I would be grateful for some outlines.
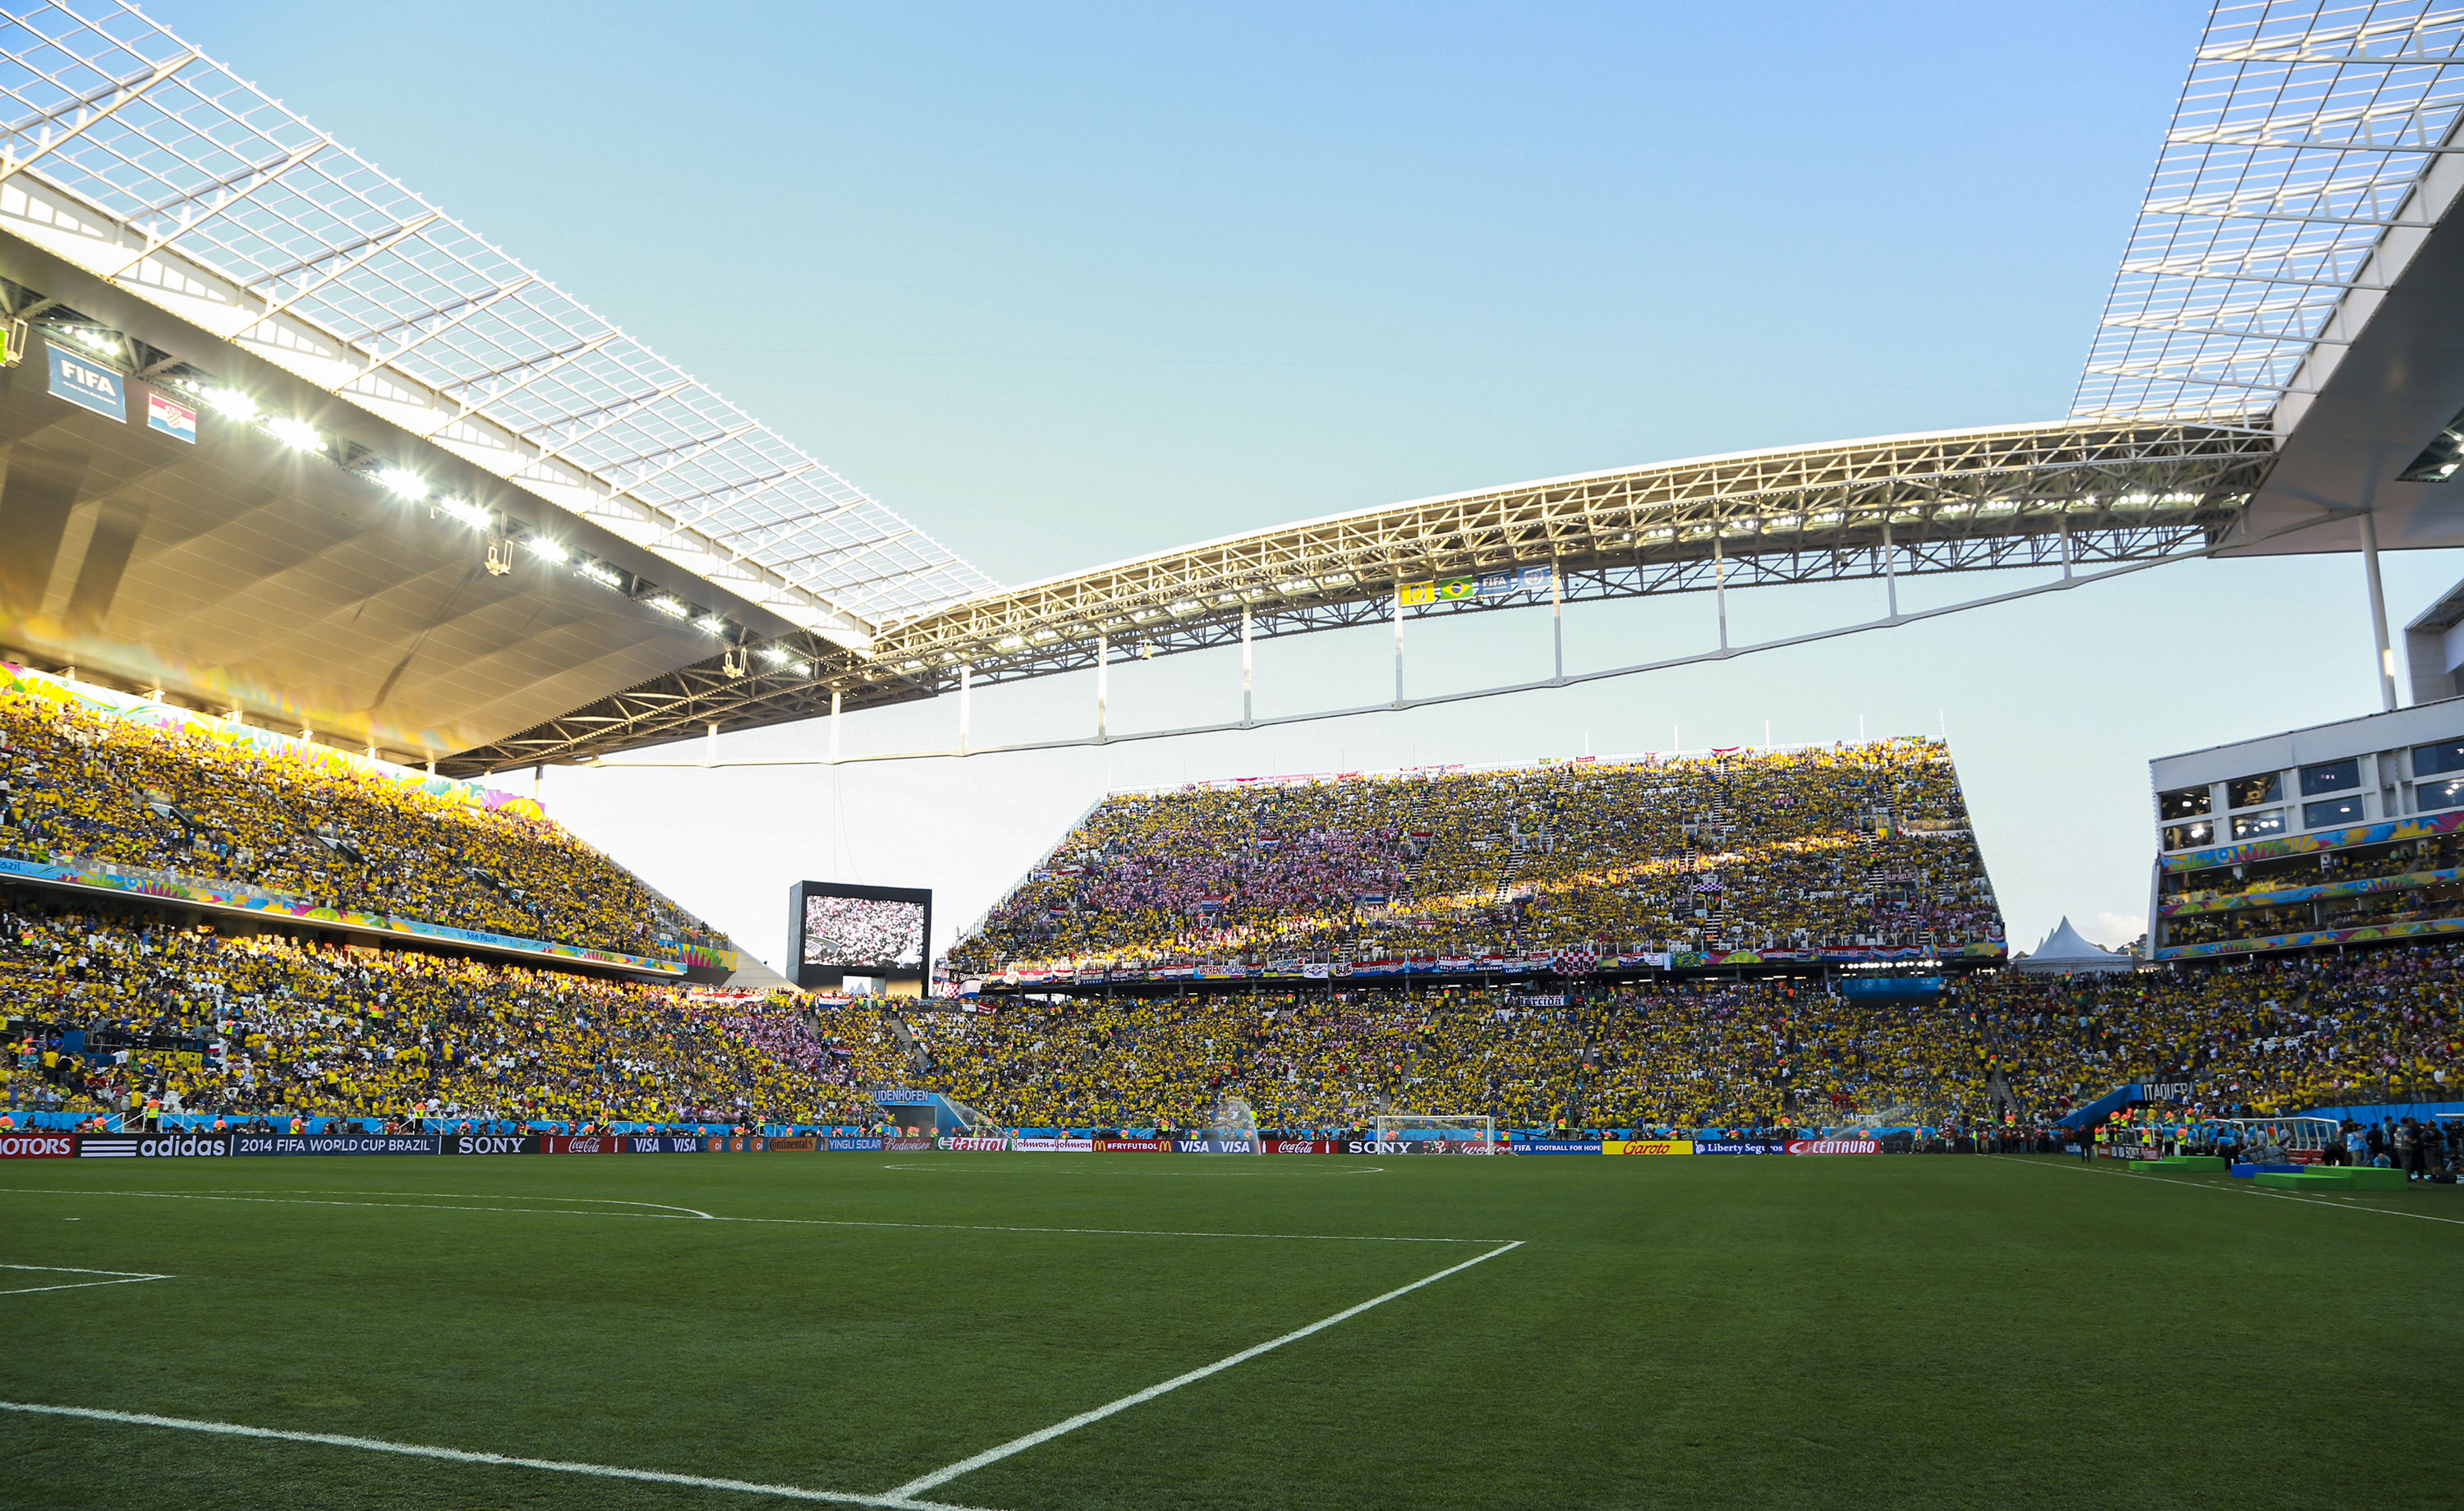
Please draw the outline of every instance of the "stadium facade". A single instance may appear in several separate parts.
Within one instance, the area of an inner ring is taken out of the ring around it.
[[[2151,763],[2158,847],[2150,896],[2151,955],[2165,961],[2452,935],[2464,931],[2464,699],[2452,699],[2158,758]]]

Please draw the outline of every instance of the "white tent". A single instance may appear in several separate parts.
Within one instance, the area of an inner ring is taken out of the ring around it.
[[[2130,971],[2138,965],[2134,956],[2111,952],[2094,946],[2079,934],[2065,915],[2036,950],[2021,956],[2014,962],[2021,972],[2046,974]]]

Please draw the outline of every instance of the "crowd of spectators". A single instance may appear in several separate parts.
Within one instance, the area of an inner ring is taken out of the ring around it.
[[[950,955],[963,974],[1102,963],[1127,967],[1171,961],[1407,958],[1590,948],[1598,952],[1722,952],[1859,945],[1948,949],[2001,939],[2002,930],[1947,748],[1934,740],[1900,739],[1837,747],[1725,752],[1694,757],[1208,788],[1108,798]]]
[[[533,939],[647,954],[664,945],[724,942],[612,861],[546,819],[454,801],[357,762],[299,760],[0,689],[0,854],[63,863],[97,862],[252,886],[311,903]]]
[[[161,922],[48,906],[12,893],[0,900],[0,975],[16,1052],[8,1099],[16,1107],[122,1114],[155,1097],[172,1112],[613,1121],[869,1123],[876,1118],[870,1089],[904,1073],[907,1049],[873,1007],[632,984],[410,952],[307,946],[272,933],[230,938]],[[108,1064],[58,1050],[70,1032],[108,1054]]]

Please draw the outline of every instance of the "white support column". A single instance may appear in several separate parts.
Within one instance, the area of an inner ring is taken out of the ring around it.
[[[1099,634],[1097,645],[1095,711],[1096,714],[1096,736],[1100,741],[1107,737],[1109,664],[1109,635]]]
[[[707,740],[704,766],[713,766],[716,764],[716,745],[720,725],[715,721],[707,724]]]
[[[2384,710],[2391,712],[2399,707],[2395,664],[2387,619],[2374,515],[2365,511],[2359,517],[2373,635],[2377,651],[2380,690]]]
[[[1886,509],[1881,519],[1881,553],[1886,584],[1887,609],[1888,618],[1895,620],[1900,617],[1896,587],[1896,555],[1890,516]]]
[[[1712,527],[1712,558],[1715,580],[1715,602],[1718,616],[1719,645],[1723,650],[1728,648],[1728,631],[1725,602],[1725,561],[1719,523],[1716,519]]]
[[[2058,516],[2059,548],[2062,576],[2067,580],[2074,576],[2074,564],[2073,546],[2068,524],[2067,510]]]
[[[1241,631],[1242,665],[1243,723],[1247,726],[1254,722],[1253,683],[1253,612],[1251,606],[1243,603]]]
[[[839,762],[841,750],[840,738],[843,692],[837,689],[831,692],[828,730],[828,760],[833,766]]]
[[[1393,602],[1395,674],[1394,681],[1394,705],[1400,708],[1404,698],[1403,628],[1404,615],[1399,584],[1395,591]]]
[[[1564,663],[1562,574],[1556,562],[1552,561],[1551,586],[1553,660],[1553,680],[1561,684],[1564,680]]]
[[[957,751],[962,756],[967,753],[970,730],[971,705],[972,663],[959,666]]]

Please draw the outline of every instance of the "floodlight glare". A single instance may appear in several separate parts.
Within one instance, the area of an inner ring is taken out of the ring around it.
[[[326,448],[325,442],[314,427],[305,421],[288,417],[275,417],[265,422],[264,427],[268,433],[286,446],[304,452],[322,452]]]
[[[666,598],[656,598],[647,601],[650,606],[662,612],[680,619],[688,616],[691,610],[683,603],[674,600]]]
[[[561,562],[569,559],[570,554],[561,544],[546,537],[534,535],[526,537],[525,546],[533,553],[546,559]]]
[[[727,622],[715,615],[706,615],[695,621],[696,626],[714,634],[723,634],[728,628]]]
[[[231,389],[207,390],[202,396],[204,403],[220,415],[242,421],[252,421],[257,417],[256,404],[246,395]]]
[[[96,351],[108,354],[116,354],[119,349],[119,339],[115,333],[103,330],[85,328],[72,328],[68,334]]]
[[[473,528],[484,530],[492,526],[493,520],[489,512],[468,501],[454,498],[445,498],[437,501],[437,507],[447,514]]]
[[[414,502],[426,499],[430,492],[429,484],[413,472],[403,468],[387,468],[376,474],[376,481],[389,492],[406,500]]]
[[[775,644],[761,648],[760,653],[764,659],[773,665],[782,665],[793,659],[793,652],[783,646]]]
[[[605,585],[622,588],[621,575],[613,569],[595,561],[581,563],[578,569],[581,574]]]

